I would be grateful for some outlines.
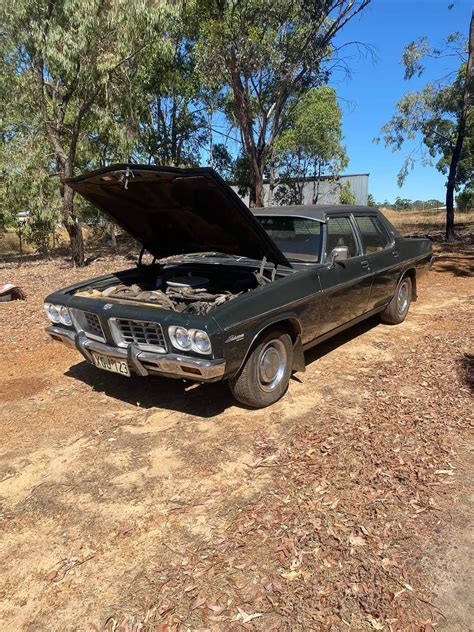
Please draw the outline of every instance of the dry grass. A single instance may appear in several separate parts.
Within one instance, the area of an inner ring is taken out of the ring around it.
[[[404,234],[409,234],[419,232],[428,234],[434,237],[443,237],[445,226],[445,211],[415,211],[405,212],[382,209],[383,214]],[[473,233],[474,223],[474,212],[459,212],[455,214],[456,232],[461,236]]]
[[[12,230],[8,230],[4,232],[0,232],[0,255],[15,255],[19,253],[20,247],[19,239],[16,233]],[[23,253],[28,254],[34,253],[34,247],[28,244],[23,243]]]

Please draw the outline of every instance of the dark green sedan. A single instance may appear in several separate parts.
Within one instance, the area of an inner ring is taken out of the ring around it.
[[[122,375],[158,375],[201,382],[225,380],[238,401],[251,407],[265,407],[277,401],[286,392],[292,372],[305,370],[304,350],[377,313],[384,323],[399,324],[406,318],[411,301],[416,299],[417,280],[430,266],[433,257],[429,239],[403,238],[378,210],[365,207],[335,206],[292,206],[250,210],[212,168],[184,169],[128,164],[111,166],[70,180],[69,185],[143,245],[136,267],[63,288],[47,297],[44,308],[51,323],[47,331],[52,338],[76,348],[91,365]]]

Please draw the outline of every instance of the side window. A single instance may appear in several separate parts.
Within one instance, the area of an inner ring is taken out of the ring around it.
[[[380,251],[388,247],[391,242],[390,238],[380,220],[377,217],[368,216],[364,217],[355,217],[355,220],[359,228],[366,253],[369,254]]]
[[[318,262],[320,257],[321,243],[321,222],[315,220],[298,217],[274,215],[276,216],[257,216],[257,218],[267,233],[290,260],[295,260],[305,262]]]
[[[346,217],[328,217],[326,224],[327,226],[327,231],[326,254],[329,258],[332,250],[337,247],[344,246],[348,246],[348,254],[349,258],[360,255],[357,242],[350,220]]]

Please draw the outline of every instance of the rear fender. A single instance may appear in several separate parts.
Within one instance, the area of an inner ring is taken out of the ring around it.
[[[411,277],[412,285],[412,301],[416,302],[417,298],[417,281],[416,266],[410,266],[403,271],[400,276],[398,280],[397,286],[397,290],[402,280],[407,276]]]

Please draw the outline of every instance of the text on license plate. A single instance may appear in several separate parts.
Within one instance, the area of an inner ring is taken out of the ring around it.
[[[130,376],[130,371],[128,365],[126,361],[99,354],[93,352],[92,355],[95,365],[99,368],[112,372],[127,376]]]

